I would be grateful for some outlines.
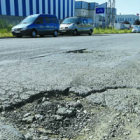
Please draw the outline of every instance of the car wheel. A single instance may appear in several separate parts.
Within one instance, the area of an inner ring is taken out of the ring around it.
[[[91,36],[93,32],[91,29],[88,34]]]
[[[34,30],[32,30],[31,35],[32,37],[36,37],[36,31]]]
[[[44,35],[40,35],[40,37],[44,37]]]
[[[21,35],[15,35],[15,37],[20,38],[23,36]]]
[[[57,37],[58,35],[58,31],[56,29],[53,34],[54,37]]]
[[[74,30],[73,33],[74,37],[76,35],[78,35],[78,31],[76,30]]]

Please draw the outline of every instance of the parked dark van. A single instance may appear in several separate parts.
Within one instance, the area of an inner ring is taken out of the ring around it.
[[[66,18],[62,23],[60,26],[60,33],[63,34],[71,34],[75,35],[82,34],[87,34],[92,35],[93,31],[93,20],[89,18],[77,17],[69,17],[71,18]]]
[[[32,15],[25,18],[21,23],[17,25],[12,28],[12,34],[17,37],[21,37],[25,35],[29,35],[33,37],[37,36],[35,35],[40,35],[42,37],[45,35],[54,35],[52,36],[57,37],[59,30],[59,22],[56,16],[54,15],[38,14],[34,14],[36,15]]]

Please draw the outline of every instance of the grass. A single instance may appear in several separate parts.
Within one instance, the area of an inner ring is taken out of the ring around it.
[[[133,32],[130,30],[126,30],[128,29],[124,30],[118,30],[114,28],[104,28],[106,29],[100,28],[95,28],[94,30],[94,34],[118,34],[129,33]]]
[[[6,29],[8,28],[2,28],[4,29],[0,29],[0,37],[13,37],[12,33],[10,33],[12,32]]]
[[[12,25],[11,25],[5,20],[1,20],[0,18],[0,37],[13,37],[12,33],[11,32]]]

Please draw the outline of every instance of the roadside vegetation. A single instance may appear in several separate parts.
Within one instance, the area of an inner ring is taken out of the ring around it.
[[[11,25],[5,20],[1,20],[0,18],[0,37],[12,37],[11,31],[12,25]]]
[[[124,29],[126,30],[118,30],[114,28],[104,28],[106,29],[102,28],[94,28],[94,34],[117,34],[115,33],[119,34],[128,33],[132,33],[132,30]]]

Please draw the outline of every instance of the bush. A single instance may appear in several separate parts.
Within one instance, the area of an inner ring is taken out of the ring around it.
[[[0,37],[12,37],[11,31],[12,25],[11,25],[5,20],[0,19]]]
[[[12,27],[13,26],[9,24],[8,21],[1,19],[0,20],[0,29],[7,29],[5,30],[10,31]]]
[[[117,32],[117,34],[121,33],[119,34],[124,33],[130,33],[133,31],[129,30],[118,30],[114,28],[104,28],[106,29],[100,28],[94,28],[94,34],[116,34]]]
[[[130,24],[130,22],[126,21],[122,22],[125,24]]]
[[[134,25],[140,25],[140,21],[137,19],[134,23]]]

